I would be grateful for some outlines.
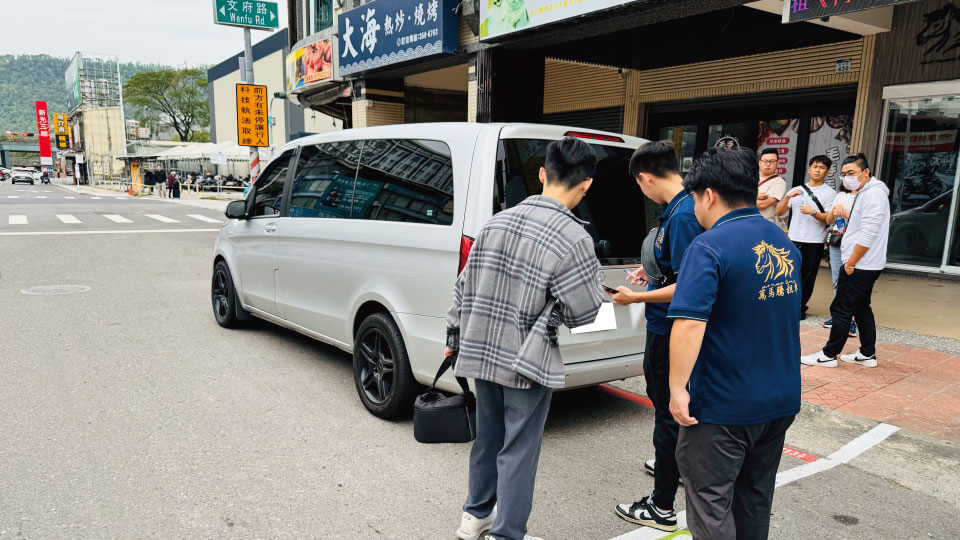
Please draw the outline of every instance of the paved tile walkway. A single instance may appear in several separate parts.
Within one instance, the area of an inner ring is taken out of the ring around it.
[[[806,401],[859,416],[874,419],[941,438],[960,442],[960,356],[901,345],[881,342],[877,344],[878,367],[869,369],[840,361],[837,368],[802,366],[802,397]],[[802,354],[809,354],[822,348],[828,338],[828,330],[801,326]],[[859,346],[859,339],[849,338],[844,352],[855,351]]]

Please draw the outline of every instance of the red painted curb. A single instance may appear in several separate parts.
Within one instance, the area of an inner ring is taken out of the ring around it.
[[[603,391],[615,396],[635,402],[653,408],[653,403],[649,398],[642,396],[623,390],[604,384],[600,384],[599,388]],[[793,457],[808,462],[812,462],[817,461],[818,457],[807,453],[802,452],[787,446],[783,446],[783,455]]]

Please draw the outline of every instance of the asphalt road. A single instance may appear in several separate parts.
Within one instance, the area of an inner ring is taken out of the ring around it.
[[[0,537],[271,537],[453,539],[466,484],[467,445],[420,445],[413,441],[411,421],[382,421],[365,412],[355,393],[348,354],[262,322],[234,332],[216,326],[209,303],[212,244],[217,224],[197,221],[190,213],[221,219],[218,213],[161,201],[86,199],[57,187],[35,186],[42,199],[4,183],[0,189],[0,439]],[[960,452],[956,445],[901,430],[849,462],[783,486],[777,492],[771,534],[772,538],[950,538],[960,536],[956,515],[960,505]],[[639,469],[651,455],[652,409],[595,389],[555,394],[547,427],[530,533],[549,539],[608,539],[636,530],[613,515],[614,504],[633,500],[650,492],[653,480]],[[824,458],[874,427],[877,423],[807,405],[787,437],[790,447]],[[28,295],[21,290],[44,285],[81,285],[91,290],[74,294]],[[782,458],[783,471],[807,464],[793,457]],[[102,218],[106,213],[126,217],[132,223],[116,223]],[[27,215],[27,224],[10,225],[9,215]],[[81,223],[63,223],[56,215],[74,215]],[[176,223],[157,221],[147,213],[175,219]]]

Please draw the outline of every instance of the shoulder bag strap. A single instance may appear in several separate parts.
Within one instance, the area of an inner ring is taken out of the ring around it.
[[[436,390],[436,384],[442,375],[449,369],[455,365],[459,352],[457,351],[444,359],[440,366],[431,386],[431,390]],[[454,377],[465,395],[470,393],[467,379],[460,377]]]
[[[825,210],[822,204],[814,193],[810,189],[805,183],[800,186],[809,194],[820,211],[820,213],[825,213]]]
[[[780,175],[775,174],[773,175],[768,177],[759,182],[758,187],[759,187],[771,180],[778,177]]]
[[[853,211],[855,207],[858,197],[856,194],[853,203],[851,204],[851,208],[848,214],[844,228],[844,229],[840,232],[845,233],[845,232],[849,226],[852,219]]]

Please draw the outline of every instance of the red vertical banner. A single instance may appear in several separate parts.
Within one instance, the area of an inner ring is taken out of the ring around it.
[[[41,160],[41,165],[53,165],[52,159],[49,128],[49,121],[47,109],[47,105],[45,101],[36,101],[35,104],[37,120],[38,138]]]

